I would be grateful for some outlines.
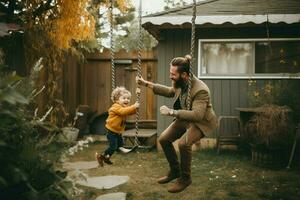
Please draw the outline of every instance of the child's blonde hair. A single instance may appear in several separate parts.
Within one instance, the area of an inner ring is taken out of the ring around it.
[[[112,92],[111,96],[111,100],[114,102],[116,102],[120,97],[121,96],[125,94],[128,94],[130,98],[131,96],[130,90],[129,92],[125,87],[116,87]]]

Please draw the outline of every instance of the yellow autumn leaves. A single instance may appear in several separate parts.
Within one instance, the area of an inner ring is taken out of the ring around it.
[[[95,33],[95,20],[93,15],[89,12],[88,7],[91,6],[91,0],[59,0],[58,5],[59,14],[59,18],[55,19],[50,22],[51,29],[49,29],[48,34],[50,39],[53,43],[56,46],[60,49],[64,50],[69,49],[72,45],[73,41],[77,42],[94,39]],[[131,5],[130,1],[126,0],[117,0],[116,2],[121,12],[126,12]],[[104,6],[109,6],[110,4],[109,0],[107,0]]]
[[[281,89],[281,84],[280,82],[276,82],[266,81],[260,88],[258,85],[256,80],[248,80],[249,91],[248,96],[251,104],[256,106],[259,105],[271,104],[276,103],[278,97],[281,92],[282,88]]]
[[[253,91],[252,90],[252,95],[256,98],[260,96],[261,95],[266,95],[271,93],[274,87],[270,82],[267,82],[259,91],[258,89]],[[251,86],[256,85],[256,80],[248,80],[248,85]]]
[[[90,0],[76,0],[78,1],[70,0],[60,0],[58,5],[59,7],[60,17],[52,22],[52,29],[48,33],[50,38],[55,44],[59,49],[67,49],[70,47],[73,40],[76,41],[86,40],[90,39],[94,37],[94,33],[95,21],[91,14],[87,11],[87,7]]]

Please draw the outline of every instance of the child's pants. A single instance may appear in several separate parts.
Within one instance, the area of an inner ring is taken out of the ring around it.
[[[118,148],[123,146],[124,144],[122,135],[120,134],[115,133],[109,130],[107,130],[107,138],[109,142],[109,147],[105,150],[104,155],[108,155],[111,156]]]

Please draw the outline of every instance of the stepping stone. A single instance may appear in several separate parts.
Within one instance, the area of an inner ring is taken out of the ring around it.
[[[81,180],[77,182],[79,184],[84,186],[91,187],[99,189],[110,189],[119,185],[126,183],[129,179],[129,177],[127,176],[101,176],[99,177],[88,177],[87,180]]]
[[[84,170],[96,168],[98,167],[98,162],[96,161],[81,161],[79,162],[68,162],[64,163],[63,167],[66,169],[73,170]]]
[[[126,193],[120,192],[116,192],[118,193],[111,193],[99,196],[94,200],[126,200]]]

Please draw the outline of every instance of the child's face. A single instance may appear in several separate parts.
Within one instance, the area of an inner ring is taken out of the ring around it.
[[[119,104],[123,107],[125,107],[129,106],[130,100],[130,95],[129,95],[125,93],[126,94],[122,94],[116,102]]]

